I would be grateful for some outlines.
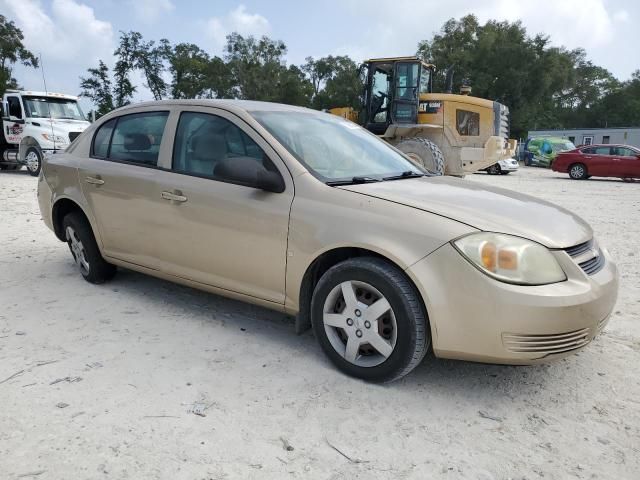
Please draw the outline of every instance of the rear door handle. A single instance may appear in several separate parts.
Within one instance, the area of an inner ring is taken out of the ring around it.
[[[171,201],[181,202],[185,202],[187,201],[187,197],[181,194],[181,192],[177,191],[176,192],[162,191],[161,196],[163,199]]]
[[[86,183],[87,183],[95,185],[104,185],[105,181],[101,179],[99,175],[95,177],[87,176],[85,179]]]
[[[589,159],[593,158],[590,156],[585,156],[584,158]]]

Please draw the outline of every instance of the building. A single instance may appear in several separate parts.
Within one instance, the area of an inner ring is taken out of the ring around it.
[[[619,128],[567,129],[537,130],[528,132],[528,138],[544,136],[551,136],[555,137],[566,138],[577,146],[581,145],[600,144],[624,144],[634,146],[640,148],[640,127],[617,127]]]

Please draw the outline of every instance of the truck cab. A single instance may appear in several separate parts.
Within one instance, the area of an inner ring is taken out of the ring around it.
[[[38,176],[45,155],[63,150],[90,125],[79,106],[77,97],[59,93],[11,90],[7,90],[2,99],[2,133],[0,137],[0,170],[15,170],[24,165],[32,176]]]

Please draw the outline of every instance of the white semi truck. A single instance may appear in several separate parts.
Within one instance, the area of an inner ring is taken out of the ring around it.
[[[0,137],[0,170],[16,170],[25,165],[31,175],[38,177],[44,156],[64,149],[90,125],[79,106],[77,97],[58,93],[29,91],[7,90],[2,99],[2,125],[3,131]]]

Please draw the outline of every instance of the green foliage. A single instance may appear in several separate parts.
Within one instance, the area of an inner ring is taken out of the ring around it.
[[[434,83],[434,91],[445,91],[445,70],[451,65],[455,66],[454,93],[463,83],[470,82],[475,96],[501,101],[510,108],[512,136],[523,137],[531,129],[550,128],[625,126],[640,125],[640,70],[627,82],[617,81],[609,71],[590,62],[582,49],[569,50],[551,45],[549,37],[542,35],[530,36],[520,22],[488,21],[482,25],[474,15],[468,15],[459,19],[449,19],[433,37],[418,44],[418,55],[439,67]],[[82,93],[96,103],[98,115],[128,103],[136,91],[130,80],[131,71],[140,70],[155,100],[169,95],[174,98],[233,98],[279,102],[325,109],[336,107],[360,108],[363,85],[356,62],[346,56],[308,57],[302,66],[287,65],[285,59],[287,48],[283,42],[265,37],[257,38],[234,33],[228,36],[222,57],[212,56],[195,44],[145,41],[139,32],[121,32],[112,81],[105,63],[101,62],[98,68],[88,70],[88,78],[81,78]],[[19,60],[37,66],[35,57],[18,49],[10,56],[1,44],[3,58],[10,62]],[[5,70],[4,59],[0,79],[6,85]],[[7,22],[0,16],[4,40]],[[167,70],[172,77],[168,85],[163,75]]]
[[[90,99],[96,106],[96,117],[104,115],[114,109],[114,105],[112,91],[112,84],[109,75],[109,70],[104,62],[100,59],[98,68],[92,68],[88,69],[89,77],[81,77],[81,95]]]
[[[14,21],[8,21],[5,16],[0,14],[0,95],[1,97],[8,88],[18,88],[18,82],[12,75],[12,67],[15,63],[19,62],[28,67],[38,68],[39,63],[37,57],[31,52],[25,48],[23,42],[24,36],[21,30],[15,26]]]
[[[307,105],[310,100],[311,86],[298,67],[287,68],[284,56],[287,50],[285,45],[282,41],[269,39],[266,35],[257,40],[254,36],[244,37],[236,32],[227,36],[224,59],[234,82],[231,90],[232,96],[236,98]]]
[[[313,94],[312,107],[318,109],[328,109],[336,107],[352,107],[356,109],[360,108],[361,96],[363,89],[363,83],[358,74],[358,68],[355,62],[346,56],[328,56],[315,60],[311,57],[306,58],[306,64],[301,67],[308,76],[313,88]]]
[[[419,42],[417,55],[443,69],[452,64],[455,68],[454,94],[464,81],[470,81],[475,96],[497,100],[509,106],[511,111],[511,129],[514,136],[525,136],[528,130],[539,128],[566,128],[638,125],[633,99],[626,96],[633,91],[632,81],[621,84],[607,70],[588,61],[584,49],[569,50],[550,46],[549,38],[542,35],[530,37],[520,22],[501,22],[490,20],[482,26],[474,15],[468,15],[458,20],[450,18],[432,39]],[[435,87],[438,92],[444,90],[444,71],[436,77]],[[628,98],[628,106],[621,98]],[[609,110],[615,105],[616,111]]]

